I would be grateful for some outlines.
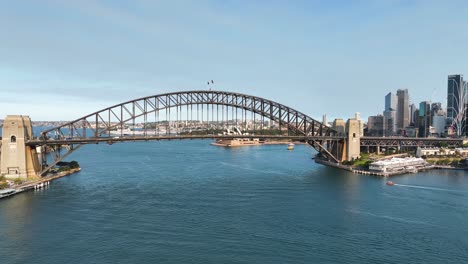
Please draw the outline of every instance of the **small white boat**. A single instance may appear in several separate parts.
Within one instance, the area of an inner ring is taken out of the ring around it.
[[[293,143],[289,143],[287,149],[289,150],[293,150],[295,145]]]

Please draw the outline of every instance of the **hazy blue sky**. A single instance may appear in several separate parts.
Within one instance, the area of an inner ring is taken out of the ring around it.
[[[389,0],[361,1],[200,1],[72,1],[20,1],[0,0],[0,118],[8,114],[27,114],[34,120],[69,120],[122,101],[165,92],[208,88],[205,81],[213,79],[217,90],[235,91],[260,96],[280,102],[318,118],[326,113],[330,117],[351,117],[356,110],[365,117],[383,112],[385,95],[400,88],[408,88],[412,102],[418,103],[423,100],[440,101],[446,106],[447,74],[463,73],[468,77],[468,1],[407,1]]]

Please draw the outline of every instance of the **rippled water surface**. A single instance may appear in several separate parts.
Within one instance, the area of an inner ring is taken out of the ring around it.
[[[208,141],[184,141],[133,143],[85,146],[69,158],[79,161],[83,169],[80,173],[55,181],[46,190],[25,193],[0,201],[0,263],[224,263],[468,263],[468,179],[464,171],[438,171],[394,177],[395,186],[389,187],[382,178],[357,175],[316,164],[311,160],[313,150],[305,146],[296,146],[295,151],[287,151],[284,145],[228,149],[210,146]]]

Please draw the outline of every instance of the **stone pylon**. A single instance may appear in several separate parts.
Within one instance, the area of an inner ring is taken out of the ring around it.
[[[0,160],[0,174],[10,179],[20,178],[21,179],[33,178],[38,177],[41,168],[39,162],[38,156],[35,148],[26,145],[25,142],[33,137],[31,120],[28,116],[14,115],[10,115],[5,118],[3,126],[1,151]]]

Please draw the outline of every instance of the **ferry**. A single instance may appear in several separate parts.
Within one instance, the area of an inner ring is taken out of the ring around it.
[[[15,194],[18,191],[15,189],[3,189],[5,190],[0,190],[0,199],[3,198],[5,198]]]
[[[264,141],[257,138],[249,139],[251,138],[235,138],[233,139],[219,139],[215,141],[212,145],[221,146],[231,147],[242,146],[248,146],[263,145]]]
[[[293,150],[295,145],[293,143],[289,143],[287,149],[289,150]]]
[[[231,131],[231,129],[226,129],[226,131],[221,134],[217,134],[220,135],[226,135],[235,136],[234,138],[230,139],[219,139],[212,143],[210,144],[217,146],[231,147],[244,146],[248,146],[263,145],[265,142],[259,138],[246,138],[242,137],[248,135],[248,133],[242,133],[242,132],[238,127],[234,127]]]

